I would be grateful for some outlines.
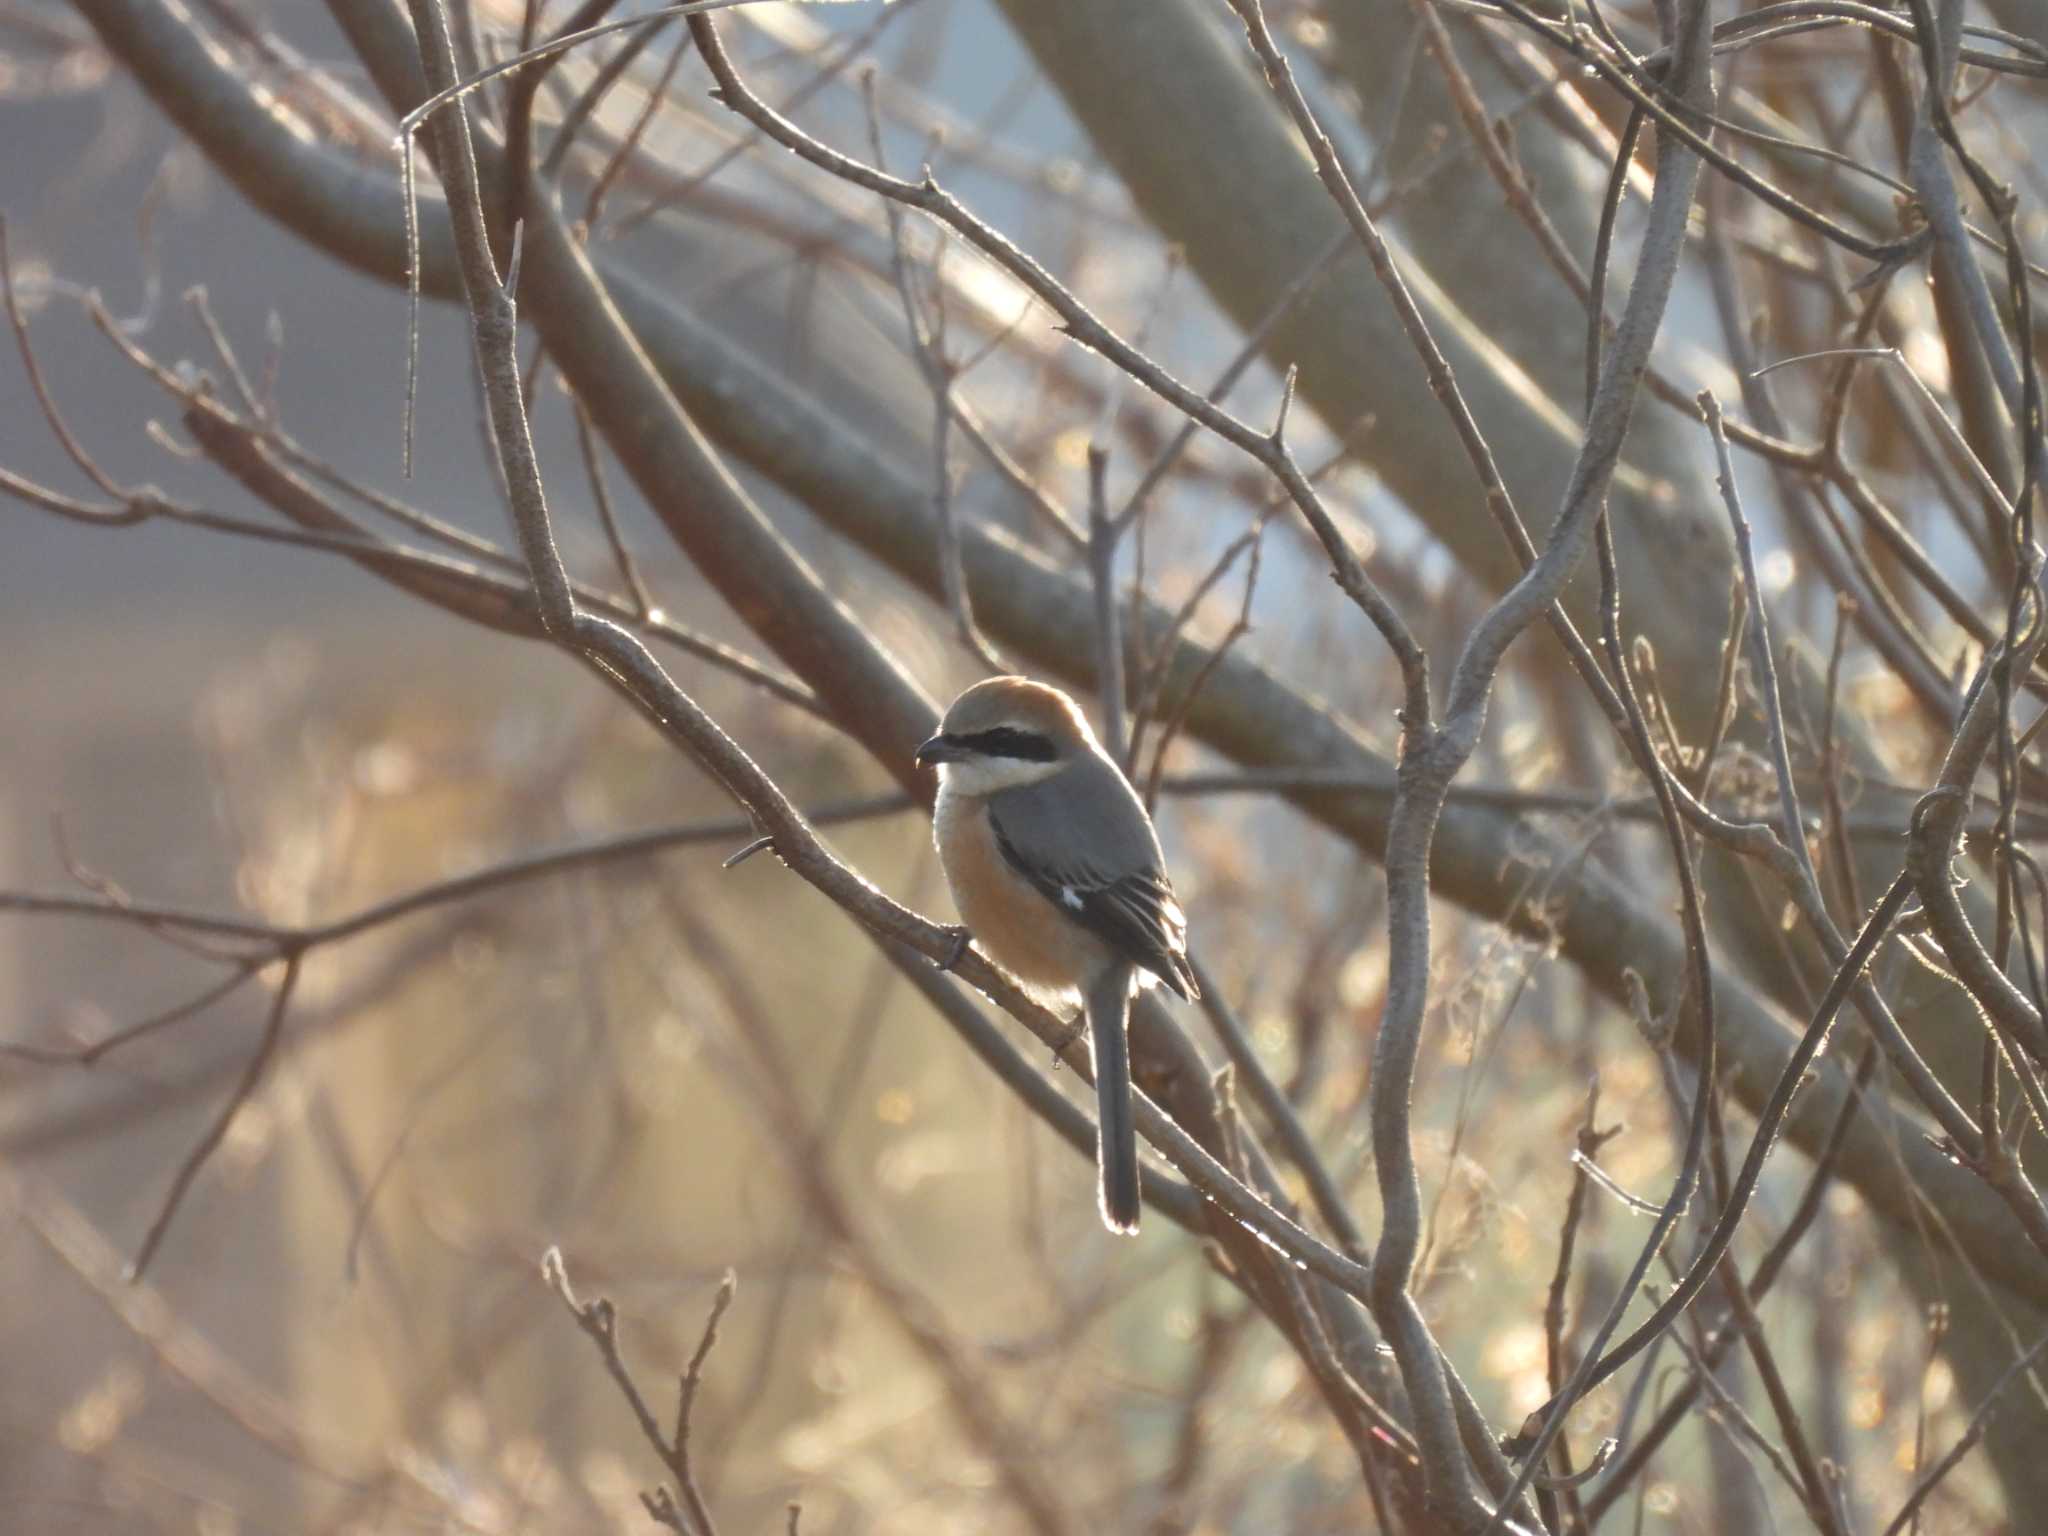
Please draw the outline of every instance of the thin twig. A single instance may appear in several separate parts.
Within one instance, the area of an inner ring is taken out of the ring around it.
[[[621,532],[603,469],[602,459],[588,410],[581,401],[572,397],[571,404],[578,445],[591,495],[617,568],[643,623],[659,612],[648,591],[637,564]]]
[[[0,1055],[43,1065],[93,1065],[108,1054],[139,1039],[175,1025],[206,1010],[235,991],[257,973],[260,965],[240,962],[221,979],[193,997],[158,1012],[138,1022],[115,1031],[84,1046],[62,1050],[0,1040]]]
[[[1235,559],[1237,551],[1250,550],[1239,610],[1231,625],[1217,641],[1170,710],[1165,714],[1153,749],[1152,766],[1146,779],[1144,796],[1148,809],[1156,806],[1168,753],[1184,726],[1204,688],[1223,664],[1233,646],[1252,632],[1251,612],[1260,572],[1266,514],[1262,510],[1251,530],[1234,541],[1218,564],[1218,573]],[[1162,649],[1162,660],[1171,650]]]
[[[616,1308],[608,1297],[598,1296],[585,1303],[576,1296],[560,1248],[550,1246],[541,1257],[542,1280],[563,1302],[579,1326],[593,1342],[606,1369],[629,1406],[643,1434],[674,1481],[674,1489],[664,1484],[640,1496],[651,1519],[687,1536],[716,1536],[716,1525],[694,1477],[690,1462],[691,1417],[705,1362],[716,1342],[719,1325],[736,1292],[737,1276],[728,1269],[717,1289],[703,1333],[680,1381],[678,1408],[673,1435],[665,1435],[625,1362],[619,1346]]]
[[[1565,1331],[1567,1298],[1577,1238],[1586,1208],[1591,1169],[1601,1146],[1621,1130],[1618,1125],[1601,1132],[1595,1126],[1599,1097],[1599,1081],[1596,1074],[1588,1083],[1586,1105],[1577,1136],[1574,1161],[1576,1172],[1560,1225],[1558,1255],[1543,1311],[1547,1384],[1553,1396],[1562,1389],[1567,1372]],[[1573,1479],[1568,1440],[1558,1437],[1554,1454],[1561,1478]],[[1563,1490],[1551,1485],[1545,1492],[1570,1491],[1573,1516],[1578,1527],[1584,1529],[1584,1515],[1576,1495],[1576,1485]]]
[[[916,184],[888,176],[819,142],[763,103],[737,73],[708,16],[694,16],[691,24],[700,52],[713,72],[720,101],[806,160],[841,179],[921,211],[950,228],[1024,284],[1058,314],[1072,339],[1105,357],[1145,387],[1254,458],[1280,478],[1317,535],[1331,561],[1338,586],[1361,607],[1406,665],[1420,654],[1407,626],[1379,589],[1282,442],[1212,404],[1102,322],[1042,266],[989,225],[974,216],[928,173]]]
[[[258,1043],[230,1097],[180,1165],[126,1274],[131,1281],[140,1278],[163,1242],[172,1221],[198,1173],[226,1135],[235,1116],[252,1097],[276,1051],[291,998],[300,973],[302,953],[289,954]]]
[[[2048,1350],[2048,1335],[2044,1335],[2026,1352],[2011,1362],[1989,1389],[1955,1444],[1920,1479],[1898,1512],[1885,1528],[1881,1536],[1896,1536],[1917,1519],[1918,1510],[1975,1445],[1982,1439],[2006,1389],[2028,1371]]]

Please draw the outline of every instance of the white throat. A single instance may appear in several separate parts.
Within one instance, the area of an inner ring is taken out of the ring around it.
[[[972,798],[978,798],[1040,782],[1066,767],[1063,761],[1030,761],[1018,758],[974,757],[941,764],[939,768],[941,791]]]

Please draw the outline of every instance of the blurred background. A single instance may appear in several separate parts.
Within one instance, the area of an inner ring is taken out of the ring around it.
[[[285,967],[241,965],[242,948],[92,917],[0,911],[0,1527],[22,1531],[486,1531],[645,1529],[641,1493],[665,1478],[592,1344],[542,1279],[551,1246],[580,1294],[613,1300],[622,1349],[659,1419],[723,1277],[738,1285],[694,1407],[693,1464],[724,1531],[1304,1531],[1375,1529],[1385,1517],[1310,1368],[1234,1282],[1215,1242],[1151,1217],[1133,1245],[1102,1233],[1093,1174],[975,1057],[853,924],[771,858],[718,863],[752,835],[727,796],[591,675],[330,552],[164,519],[96,526],[10,500],[0,513],[0,889],[119,896],[283,927],[344,917],[470,871],[651,828],[694,828],[679,847],[589,860],[439,903],[308,950],[246,1098]],[[543,143],[609,59],[619,66],[568,160],[592,248],[910,484],[929,514],[933,401],[905,320],[904,292],[960,372],[945,472],[952,513],[1082,594],[1091,446],[1107,451],[1112,504],[1162,464],[1118,584],[1228,652],[1217,688],[1272,678],[1384,761],[1395,748],[1399,679],[1326,575],[1327,561],[1249,461],[1207,437],[1160,460],[1181,419],[1080,347],[1013,280],[915,218],[893,235],[878,201],[762,144],[710,98],[678,28],[594,43],[550,75]],[[721,22],[753,85],[839,150],[928,164],[1107,321],[1205,393],[1251,338],[1267,343],[1227,395],[1269,424],[1299,360],[1304,394],[1289,437],[1375,574],[1430,643],[1440,671],[1507,560],[1367,271],[1276,117],[1267,126],[1292,179],[1164,134],[1220,70],[1240,94],[1196,102],[1249,157],[1235,113],[1273,118],[1222,5],[1168,5],[1119,124],[1111,46],[982,0],[748,7]],[[511,547],[478,407],[466,318],[431,296],[420,313],[420,378],[409,475],[404,289],[261,212],[153,102],[86,19],[100,8],[17,0],[0,6],[0,211],[14,289],[46,393],[108,484],[283,528],[193,443],[172,390],[201,370],[322,485],[353,483]],[[1549,1395],[1543,1308],[1596,1079],[1601,1166],[1618,1187],[1660,1202],[1697,1081],[1567,936],[1577,880],[1632,892],[1645,921],[1670,923],[1669,857],[1641,791],[1547,637],[1513,652],[1470,783],[1494,791],[1489,878],[1507,895],[1440,902],[1435,990],[1415,1095],[1428,1235],[1416,1286],[1432,1329],[1505,1431]],[[1136,621],[1137,767],[1163,779],[1158,818],[1199,952],[1370,1234],[1377,1227],[1362,1104],[1384,992],[1384,885],[1369,840],[1271,792]],[[1450,105],[1408,5],[1268,9],[1362,190],[1417,255],[1408,270],[1540,535],[1552,515],[1579,421],[1584,314],[1506,210]],[[1762,1314],[1844,1530],[1880,1530],[2037,1332],[2045,1292],[2015,1299],[1883,1211],[1857,1178],[1837,1179]],[[1615,495],[1674,746],[1706,734],[1731,586],[1709,442],[1692,421],[1650,404]],[[951,917],[923,813],[824,712],[683,649],[664,650],[678,679],[802,806],[858,810],[831,827],[841,855],[897,900]],[[1709,386],[1755,413],[1737,341],[1787,356],[1846,339],[1858,273],[1748,206],[1709,236],[1752,286],[1718,304],[1704,255],[1689,262],[1657,352],[1684,395]],[[763,644],[665,533],[628,474],[580,444],[575,401],[539,364],[528,396],[541,462],[571,570],[650,616],[752,654]],[[327,7],[313,0],[208,0],[168,10],[338,162],[394,181],[393,116]],[[928,549],[892,555],[708,424],[750,495],[878,641],[939,702],[988,668],[957,638]],[[1780,1439],[1754,1370],[1735,1357],[1601,1528],[1732,1533],[1823,1524],[1740,1427],[1740,1405]],[[1442,12],[1583,264],[1621,113],[1515,30]],[[1900,602],[1924,646],[1903,665],[1881,636],[1852,632],[1838,691],[1864,833],[1926,777],[1943,744],[1925,693],[1979,655],[1968,627],[1915,588]],[[1971,603],[1995,619],[2004,575],[1957,459],[1895,378],[1858,384],[1849,448]],[[1860,525],[1794,505],[1798,490],[1745,457],[1763,584],[1808,680],[1827,667],[1844,581],[1911,585]],[[1875,81],[1911,57],[1842,28],[1732,55],[1727,100],[1896,170]],[[2026,1530],[2027,1426],[2048,1423],[2048,1391],[2024,1372],[1992,1449],[1968,1457],[1921,1510],[1925,1532]],[[1997,475],[1981,382],[1962,375],[1918,281],[1892,283],[1871,324],[1965,420]],[[0,361],[0,470],[106,500],[46,422],[29,366]],[[1970,121],[2027,198],[2021,227],[2038,243],[2040,80],[1986,72]],[[1727,963],[1795,1022],[1825,973],[1789,934],[1782,898],[1730,875],[1765,916]],[[1595,1189],[1577,1232],[1569,1327],[1603,1312],[1649,1218]],[[1686,1383],[1676,1347],[1602,1388],[1573,1421],[1582,1459],[1619,1426],[1639,1427]],[[1738,1249],[1746,1266],[1798,1202],[1817,1131],[1775,1159]],[[1715,781],[1728,803],[1756,803],[1768,774],[1745,682]],[[1060,645],[994,594],[982,618],[1005,665],[1043,670]],[[522,23],[511,0],[455,6],[482,60],[509,55]],[[1800,184],[1844,218],[1890,218],[1889,194],[1826,173]],[[1805,442],[1820,414],[1821,368],[1791,372],[1780,398]],[[1644,200],[1623,205],[1610,310],[1632,271]],[[1820,764],[1819,703],[1795,708],[1803,772]],[[1084,1103],[1087,1090],[1020,1031],[1019,1049]],[[170,372],[135,367],[87,311]],[[1225,1055],[1192,1009],[1184,1023],[1213,1066]],[[1885,1134],[1924,1151],[1910,1107]],[[1650,4],[1612,8],[1640,43]]]

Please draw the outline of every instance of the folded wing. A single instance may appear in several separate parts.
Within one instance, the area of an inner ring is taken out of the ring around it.
[[[1106,759],[1091,759],[1065,770],[1103,778],[1097,793],[1080,797],[1038,783],[989,796],[988,811],[999,849],[1008,864],[1073,921],[1152,974],[1184,1000],[1200,996],[1187,956],[1185,916],[1173,893],[1156,838],[1140,802],[1123,777]],[[1076,817],[1076,804],[1093,808]]]

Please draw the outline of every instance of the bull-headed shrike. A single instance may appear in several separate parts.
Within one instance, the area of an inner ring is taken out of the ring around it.
[[[1173,894],[1153,824],[1124,774],[1102,749],[1074,700],[1056,688],[1007,675],[983,681],[960,695],[945,714],[939,732],[916,750],[919,763],[938,765],[940,781],[934,816],[935,846],[965,927],[993,960],[1042,997],[1081,1002],[1090,1030],[1098,1096],[1100,1212],[1112,1232],[1135,1233],[1140,1217],[1140,1186],[1126,1028],[1131,996],[1156,979],[1185,1001],[1200,995],[1186,952],[1185,917]]]

